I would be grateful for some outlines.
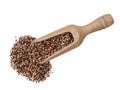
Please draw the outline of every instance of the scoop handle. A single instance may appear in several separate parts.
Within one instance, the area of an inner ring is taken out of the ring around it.
[[[87,35],[88,34],[93,32],[98,31],[102,29],[104,29],[110,26],[114,23],[114,21],[111,15],[109,14],[105,14],[107,15],[104,15],[95,20],[89,24],[84,26],[83,25],[84,31]]]

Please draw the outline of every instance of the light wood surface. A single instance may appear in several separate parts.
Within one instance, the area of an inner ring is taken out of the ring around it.
[[[44,40],[55,36],[59,34],[61,34],[65,32],[71,32],[74,38],[74,42],[60,50],[56,52],[52,55],[48,57],[48,58],[41,62],[40,62],[41,64],[56,57],[69,51],[79,46],[87,35],[93,32],[98,31],[102,29],[104,29],[110,26],[114,23],[114,21],[111,15],[109,14],[105,14],[107,15],[104,15],[100,17],[92,22],[84,26],[70,25],[67,26],[60,29],[49,34],[35,40],[32,42],[40,42]]]

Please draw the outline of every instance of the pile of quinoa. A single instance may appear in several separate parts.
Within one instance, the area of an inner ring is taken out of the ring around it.
[[[10,52],[10,54],[11,60],[10,58],[11,63],[11,67],[15,70],[21,75],[25,76],[28,79],[35,82],[38,82],[46,80],[46,78],[50,76],[52,66],[50,62],[51,61],[48,61],[42,64],[39,63],[55,53],[56,52],[67,46],[74,41],[72,34],[68,32],[66,32],[61,34],[60,34],[56,36],[49,38],[40,42],[31,42],[37,38],[35,38],[33,37],[28,35],[24,36],[22,36],[17,40],[16,41],[13,46]]]

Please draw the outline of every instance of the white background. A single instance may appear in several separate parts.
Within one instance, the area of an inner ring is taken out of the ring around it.
[[[120,13],[119,11],[120,7],[119,0],[0,0],[0,42],[1,40],[0,49],[0,90],[120,90]],[[87,24],[98,17],[108,13],[112,14],[115,22],[112,26],[104,30],[91,34],[85,38],[81,46],[61,56],[56,58],[51,61],[53,67],[52,70],[53,72],[50,77],[46,79],[46,81],[40,83],[36,83],[29,81],[24,77],[19,75],[11,68],[10,64],[10,60],[9,53],[10,55],[10,50],[15,40],[15,36],[30,35],[34,36],[38,38],[60,28],[70,24],[83,25]]]

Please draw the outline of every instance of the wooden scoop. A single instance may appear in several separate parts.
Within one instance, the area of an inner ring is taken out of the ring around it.
[[[74,40],[74,42],[63,48],[64,49],[59,50],[52,55],[45,59],[44,61],[40,62],[42,64],[49,60],[50,60],[62,54],[64,54],[64,53],[69,51],[77,47],[81,44],[83,40],[86,36],[87,35],[93,32],[98,31],[102,29],[104,29],[108,27],[114,23],[114,21],[111,15],[109,14],[105,14],[107,15],[104,15],[95,20],[89,24],[84,26],[70,25],[67,26],[62,28],[47,35],[40,38],[34,40],[33,42],[40,42],[47,39],[55,36],[66,32],[70,32],[73,36]]]

